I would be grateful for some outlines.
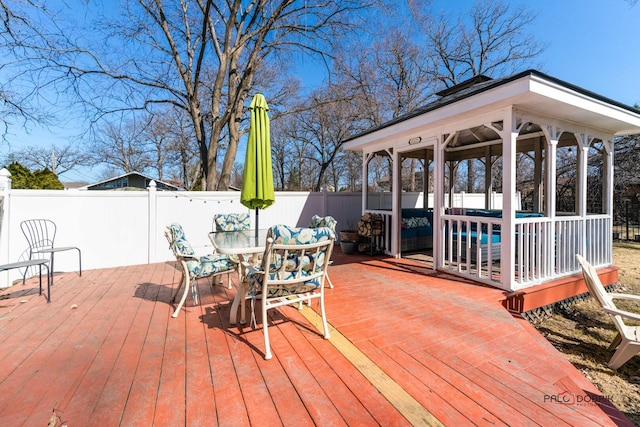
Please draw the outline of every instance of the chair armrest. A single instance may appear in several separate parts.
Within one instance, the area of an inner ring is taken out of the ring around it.
[[[616,299],[636,300],[640,302],[640,295],[629,294],[615,293],[614,294],[613,292],[608,294],[611,298]]]
[[[200,259],[201,258],[196,255],[185,255],[181,253],[178,252],[177,255],[181,258],[186,261],[193,260],[199,261]]]
[[[630,312],[622,310],[617,309],[603,308],[605,312],[606,312],[613,315],[619,315],[626,318],[638,321],[640,321],[640,314]]]
[[[243,267],[247,273],[258,274],[265,274],[265,272],[261,269],[251,263],[247,261],[241,261],[241,263]]]

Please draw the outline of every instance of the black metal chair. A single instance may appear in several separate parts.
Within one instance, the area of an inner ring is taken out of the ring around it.
[[[54,244],[57,229],[56,225],[53,221],[46,219],[32,219],[21,222],[21,228],[23,233],[29,244],[29,260],[40,259],[46,259],[49,264],[50,285],[53,285],[54,267],[54,253],[72,250],[78,251],[79,267],[79,275],[82,276],[81,259],[81,252],[78,247],[72,246],[56,247]],[[26,270],[23,279],[23,284],[26,277]]]
[[[49,260],[44,258],[40,259],[27,260],[1,265],[0,266],[0,271],[6,271],[16,269],[20,269],[24,268],[25,272],[23,275],[23,285],[25,280],[27,272],[30,267],[39,266],[39,295],[42,295],[42,267],[44,266],[47,270],[47,296],[46,296],[48,304],[50,301],[50,292],[51,278],[50,271],[48,266]]]

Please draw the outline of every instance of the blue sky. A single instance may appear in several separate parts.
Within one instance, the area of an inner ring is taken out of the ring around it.
[[[510,4],[524,4],[538,13],[533,29],[538,37],[547,47],[540,60],[543,64],[540,71],[565,81],[627,105],[640,105],[640,38],[638,29],[640,25],[640,2],[633,7],[628,0],[538,0],[534,1],[512,0]],[[28,135],[14,128],[15,136],[11,138],[11,148],[39,144],[47,148],[53,145],[65,145],[78,133],[78,129],[54,129],[49,130],[35,129]],[[434,10],[467,9],[473,4],[473,0],[433,0]],[[60,178],[64,181],[78,180],[93,181],[101,178],[89,171],[71,171]],[[0,158],[7,154],[9,148],[4,145],[0,147]]]
[[[555,77],[628,105],[640,104],[640,39],[638,32],[640,25],[640,3],[632,7],[626,0],[593,0],[589,1],[565,0],[539,0],[534,2],[540,10],[536,26],[539,35],[549,45],[543,57],[545,63],[543,71]]]

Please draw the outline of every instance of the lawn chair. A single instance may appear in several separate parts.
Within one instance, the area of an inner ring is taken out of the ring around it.
[[[269,339],[267,310],[281,306],[299,304],[306,302],[310,303],[312,299],[319,299],[324,338],[329,340],[330,334],[326,320],[324,298],[324,281],[335,238],[330,229],[326,227],[314,229],[308,228],[293,228],[283,225],[270,227],[261,266],[257,267],[246,262],[248,287],[247,294],[252,300],[252,325],[255,325],[255,313],[254,308],[256,298],[260,298],[262,306],[262,317],[265,345],[264,359],[268,360],[272,357]]]
[[[337,222],[332,216],[321,217],[317,215],[314,215],[311,220],[309,227],[311,228],[328,227],[332,231],[334,235],[335,240],[335,233]],[[334,287],[327,271],[326,278],[329,288],[333,289]],[[333,262],[331,261],[328,263],[330,264]]]
[[[196,256],[192,247],[186,238],[182,226],[174,223],[167,227],[165,235],[173,252],[182,268],[182,275],[180,283],[171,297],[171,303],[173,304],[181,288],[184,287],[182,296],[172,316],[176,318],[185,302],[190,288],[191,288],[194,305],[198,305],[198,300],[197,279],[208,277],[215,277],[221,275],[228,274],[229,287],[231,287],[231,273],[237,270],[234,264],[228,256],[219,254],[212,254],[200,257]]]
[[[46,219],[29,219],[21,222],[20,226],[29,246],[29,260],[37,259],[41,256],[48,256],[49,267],[48,268],[50,279],[50,284],[53,285],[54,267],[54,255],[59,252],[74,250],[78,252],[79,271],[79,275],[82,276],[81,257],[81,250],[77,247],[73,246],[55,247],[55,240],[57,229],[56,225],[53,221]],[[23,279],[23,284],[26,277],[26,270]]]
[[[583,276],[591,295],[597,300],[604,310],[611,318],[618,332],[618,334],[611,344],[609,350],[617,349],[608,364],[611,369],[617,369],[633,357],[636,353],[640,352],[640,327],[626,325],[623,318],[640,321],[640,314],[625,311],[616,307],[614,300],[631,300],[640,303],[640,295],[613,293],[608,293],[604,288],[594,267],[580,255],[575,255],[582,268]]]
[[[25,272],[23,275],[23,283],[24,285],[26,274],[30,267],[39,267],[39,295],[42,295],[42,267],[45,267],[47,270],[47,302],[50,303],[50,293],[51,277],[49,267],[48,268],[49,259],[43,258],[36,258],[38,259],[27,260],[6,264],[0,266],[0,271],[6,271],[16,269],[20,269],[24,268]]]

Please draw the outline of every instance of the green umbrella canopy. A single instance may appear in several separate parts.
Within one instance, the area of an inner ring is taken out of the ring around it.
[[[265,97],[261,94],[256,94],[250,105],[250,127],[245,159],[241,197],[241,203],[251,209],[260,209],[264,209],[270,206],[275,202],[270,141],[270,127],[267,113],[269,109]]]

